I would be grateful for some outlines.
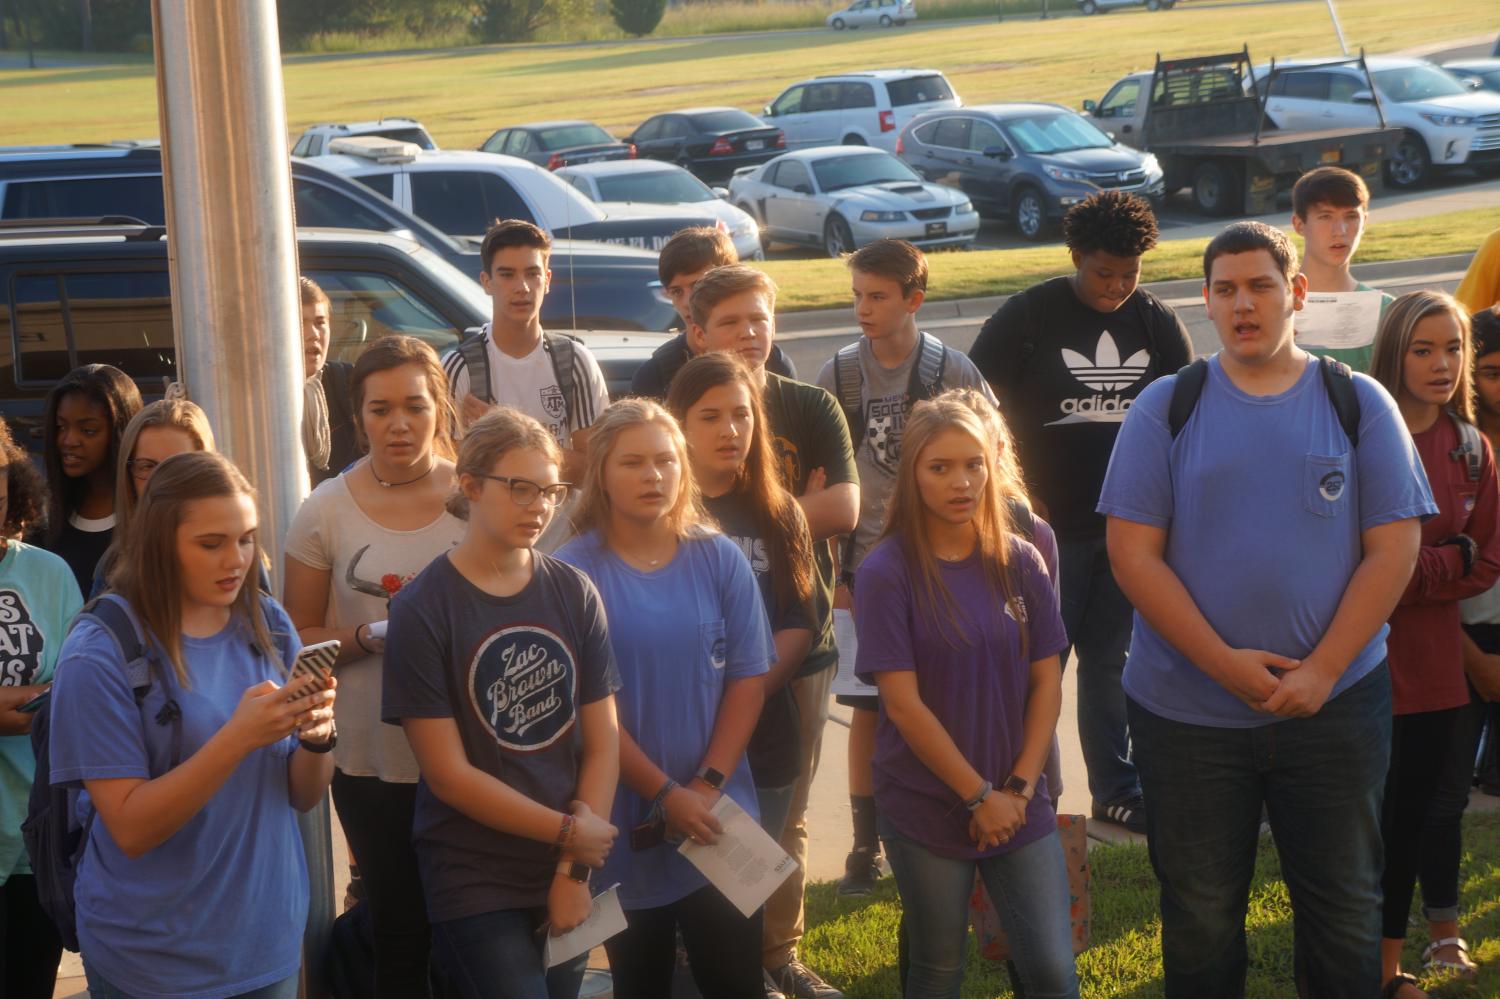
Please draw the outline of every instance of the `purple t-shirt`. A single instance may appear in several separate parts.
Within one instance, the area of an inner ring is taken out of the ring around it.
[[[1067,643],[1055,593],[1037,548],[1018,538],[1011,539],[1011,562],[1030,629],[1028,655],[1023,661],[1018,624],[990,586],[977,553],[960,563],[939,563],[941,578],[951,594],[965,634],[956,633],[945,607],[934,615],[917,604],[917,586],[898,541],[889,538],[876,546],[858,569],[854,594],[858,648],[855,673],[871,683],[880,671],[916,670],[920,697],[947,731],[960,751],[982,776],[997,787],[1007,778],[1022,747],[1030,663],[1060,653]],[[969,815],[960,798],[919,760],[881,704],[874,762],[874,789],[878,808],[900,834],[945,857],[968,859],[1001,854],[1031,843],[1055,829],[1055,814],[1044,776],[1040,779],[1021,830],[1009,842],[982,852],[968,836]]]

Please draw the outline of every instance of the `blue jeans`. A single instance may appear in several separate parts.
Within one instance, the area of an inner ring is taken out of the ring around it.
[[[546,919],[545,908],[500,910],[432,924],[434,950],[453,987],[465,999],[577,999],[587,962],[587,953],[550,969],[544,968],[542,942],[536,931]]]
[[[1130,645],[1134,610],[1113,577],[1104,538],[1080,540],[1059,540],[1060,613],[1076,659],[1077,681],[1077,719],[1080,743],[1092,800],[1102,805],[1116,804],[1140,794],[1140,780],[1132,758],[1122,677]]]
[[[278,982],[240,995],[235,999],[297,999],[299,991],[300,972]],[[88,993],[91,999],[134,999],[132,994],[118,988],[101,977],[85,958],[83,962],[87,984]]]
[[[1078,993],[1069,916],[1070,896],[1063,850],[1055,828],[1046,837],[1008,853],[975,861],[942,857],[894,831],[882,814],[879,832],[901,896],[909,942],[910,966],[905,985],[905,999],[958,999],[963,979],[968,940],[969,904],[977,868],[1004,927],[1027,999],[1076,999]]]
[[[1299,994],[1324,999],[1367,999],[1380,993],[1381,878],[1383,857],[1380,818],[1392,731],[1389,673],[1384,663],[1309,718],[1282,720],[1257,728],[1215,728],[1171,721],[1129,701],[1129,718],[1146,799],[1150,858],[1159,881],[1166,999],[1233,999],[1244,995],[1247,958],[1245,923],[1263,805],[1269,819],[1293,909],[1294,962]]]

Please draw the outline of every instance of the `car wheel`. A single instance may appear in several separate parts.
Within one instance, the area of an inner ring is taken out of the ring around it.
[[[881,15],[879,19],[879,25],[884,28],[888,28],[892,26],[893,21],[889,15]]]
[[[736,206],[756,222],[759,241],[763,253],[769,251],[771,243],[766,226],[749,204],[741,203]]]
[[[1406,189],[1416,187],[1427,179],[1431,165],[1425,140],[1416,133],[1407,130],[1396,143],[1391,157],[1386,164],[1386,180],[1394,187]]]
[[[1085,15],[1094,15],[1098,10],[1097,4],[1092,0],[1084,0],[1079,5],[1081,13]]]
[[[1041,192],[1031,185],[1020,188],[1015,197],[1012,214],[1017,232],[1024,238],[1030,241],[1038,241],[1046,237],[1047,231],[1046,207]]]
[[[832,27],[836,30],[844,30],[846,26],[845,21],[841,18],[835,18],[832,23]]]
[[[1203,214],[1218,217],[1236,214],[1240,207],[1240,200],[1238,180],[1234,173],[1222,163],[1210,161],[1199,164],[1194,172],[1192,192],[1195,204]]]
[[[843,145],[858,146],[868,145],[863,138],[857,134],[852,133],[843,137],[842,142]]]
[[[830,258],[839,258],[855,250],[853,237],[848,224],[840,215],[832,214],[825,225],[824,236],[824,248]]]

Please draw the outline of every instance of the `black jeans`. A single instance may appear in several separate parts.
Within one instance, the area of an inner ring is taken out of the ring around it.
[[[1418,871],[1426,918],[1434,922],[1457,921],[1459,917],[1459,872],[1462,849],[1462,820],[1473,784],[1475,760],[1488,703],[1471,696],[1471,702],[1459,709],[1438,774],[1431,801],[1421,834],[1421,853]]]
[[[1438,796],[1445,764],[1451,755],[1450,747],[1455,726],[1459,723],[1460,707],[1394,716],[1392,730],[1390,768],[1387,775],[1381,825],[1385,862],[1383,879],[1382,936],[1386,939],[1404,939],[1418,872],[1423,858],[1423,831]]]
[[[655,908],[626,910],[627,929],[605,943],[613,980],[614,999],[664,999],[672,994],[672,982],[676,961],[676,935],[680,930],[696,986],[704,999],[765,999],[761,959],[762,911],[747,918],[712,886],[706,886],[670,905]]]
[[[411,841],[416,785],[391,783],[372,777],[350,776],[336,769],[331,786],[333,803],[366,891],[375,942],[375,999],[428,999],[431,995],[429,971],[431,936],[415,853]]]
[[[53,923],[38,904],[34,875],[12,875],[0,888],[0,995],[10,999],[52,999],[63,945]]]

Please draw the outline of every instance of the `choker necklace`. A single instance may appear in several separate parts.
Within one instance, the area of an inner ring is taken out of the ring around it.
[[[388,481],[380,477],[374,469],[373,457],[369,463],[372,475],[380,486],[387,489],[417,482],[429,475],[435,466],[435,460],[429,455],[428,467],[421,473],[409,479],[400,481]]]

